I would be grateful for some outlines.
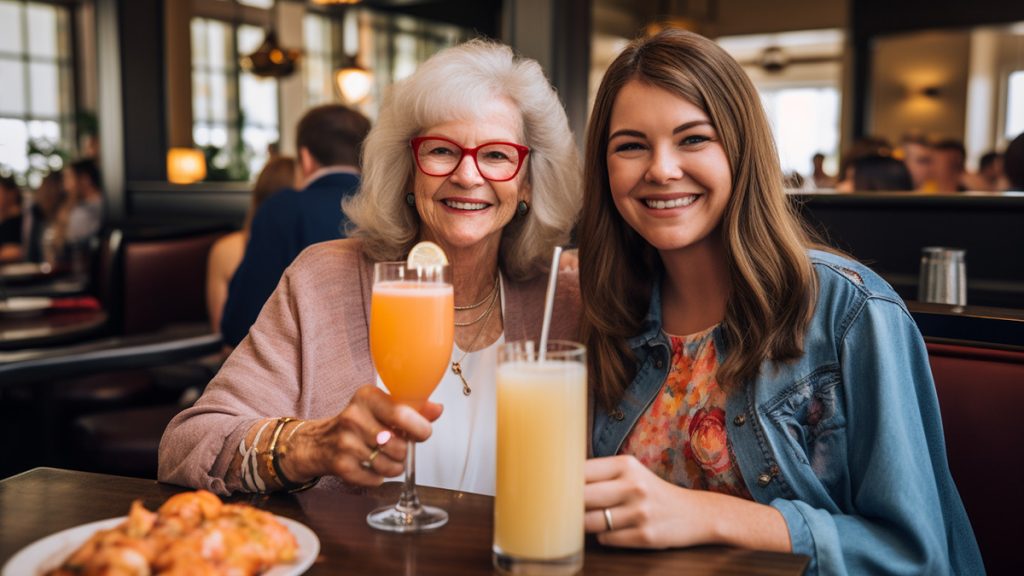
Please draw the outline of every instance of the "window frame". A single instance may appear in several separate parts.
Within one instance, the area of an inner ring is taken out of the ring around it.
[[[0,51],[0,60],[19,63],[22,68],[23,107],[20,112],[0,111],[0,118],[22,122],[26,129],[25,168],[22,172],[31,187],[39,184],[30,180],[41,178],[41,173],[61,169],[64,165],[54,166],[51,162],[44,166],[33,166],[29,151],[32,144],[39,141],[29,133],[29,125],[33,122],[54,122],[59,127],[56,141],[45,140],[53,148],[53,154],[74,156],[78,153],[79,141],[82,136],[78,119],[80,114],[78,93],[79,81],[74,48],[79,40],[77,32],[77,17],[72,5],[62,2],[31,0],[4,0],[20,7],[20,16],[18,24],[21,34],[21,44],[15,52]],[[29,18],[29,8],[33,6],[49,7],[57,11],[56,28],[53,33],[57,41],[57,53],[53,56],[43,56],[32,53],[30,47],[32,33]],[[32,64],[46,64],[55,66],[57,74],[57,115],[37,114],[31,103],[33,99]],[[0,169],[18,174],[16,166],[0,163]]]
[[[276,104],[274,114],[276,121],[273,125],[250,120],[243,115],[242,96],[242,76],[250,73],[242,69],[238,61],[243,55],[239,49],[239,30],[243,25],[265,30],[272,10],[250,6],[235,0],[225,2],[206,3],[196,6],[191,15],[189,25],[190,36],[197,21],[225,26],[228,33],[225,41],[230,45],[229,62],[223,69],[213,67],[208,64],[197,65],[194,53],[191,58],[192,74],[190,80],[192,113],[191,132],[193,142],[198,146],[206,146],[195,141],[196,129],[201,125],[211,128],[223,128],[228,136],[226,142],[217,155],[218,160],[223,155],[222,166],[216,165],[209,167],[226,176],[216,179],[230,181],[252,181],[257,175],[260,167],[266,159],[263,150],[247,149],[244,134],[249,128],[261,131],[276,131],[280,141],[281,129],[281,92],[279,79],[273,79]],[[214,119],[212,115],[202,120],[198,120],[196,112],[195,77],[196,72],[204,74],[209,78],[219,76],[226,79],[227,111],[226,119]],[[239,162],[245,165],[245,178],[238,178],[237,171]],[[236,158],[240,146],[245,151],[240,158]],[[190,43],[195,41],[190,37]]]

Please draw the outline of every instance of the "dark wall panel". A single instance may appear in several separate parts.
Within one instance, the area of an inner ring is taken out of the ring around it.
[[[162,17],[164,3],[160,0],[120,0],[118,4],[120,17],[124,119],[124,154],[127,181],[158,181],[166,179],[165,155],[167,138],[165,116],[164,49]]]
[[[883,276],[905,299],[916,300],[921,248],[928,246],[958,247],[966,250],[968,289],[967,304],[1024,309],[1024,260],[1018,254],[1024,242],[1024,195],[988,196],[893,194],[857,194],[793,196],[806,220],[822,234],[827,243],[847,252]]]

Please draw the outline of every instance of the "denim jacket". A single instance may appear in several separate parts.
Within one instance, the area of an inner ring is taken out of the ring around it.
[[[777,508],[786,521],[794,553],[811,557],[808,574],[984,574],[983,563],[966,513],[948,469],[939,409],[923,339],[899,296],[880,277],[862,265],[835,255],[812,250],[810,254],[818,280],[818,301],[804,340],[803,356],[787,363],[766,362],[754,380],[728,397],[726,411],[729,439],[742,477],[754,500]],[[617,454],[626,436],[662,388],[671,362],[671,348],[662,328],[660,279],[654,283],[649,311],[639,335],[629,340],[639,369],[615,411],[595,410],[593,423],[593,454],[599,457]],[[713,337],[720,354],[728,353],[720,328]]]

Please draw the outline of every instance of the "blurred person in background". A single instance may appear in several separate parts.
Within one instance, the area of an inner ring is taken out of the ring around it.
[[[286,269],[302,250],[313,244],[344,237],[345,216],[339,211],[343,199],[355,193],[359,185],[359,157],[362,143],[370,128],[370,121],[359,112],[340,105],[324,105],[309,110],[299,122],[296,135],[297,159],[303,188],[283,190],[267,199],[253,217],[243,259],[231,280],[221,317],[220,328],[226,344],[236,347],[247,334]]]
[[[909,171],[904,163],[890,156],[880,155],[870,155],[858,158],[852,162],[849,168],[852,175],[853,190],[858,192],[865,191],[913,191],[913,182]]]
[[[966,191],[967,189],[962,182],[965,172],[965,165],[966,153],[963,143],[958,140],[950,139],[936,143],[933,147],[934,163],[934,178],[937,192],[944,193],[950,193]]]
[[[27,211],[24,232],[24,240],[26,248],[26,261],[41,263],[46,262],[52,264],[58,259],[57,255],[62,251],[62,246],[56,245],[59,239],[57,236],[58,216],[62,205],[65,201],[65,194],[63,188],[63,176],[59,170],[46,175],[33,195],[31,206]]]
[[[230,282],[243,258],[253,216],[264,201],[275,193],[284,189],[292,189],[298,186],[298,178],[297,164],[294,158],[285,156],[275,156],[268,161],[259,175],[252,190],[251,200],[242,229],[224,236],[212,246],[208,257],[206,295],[207,310],[213,332],[220,332],[220,321]]]
[[[911,175],[915,190],[927,192],[934,192],[938,190],[935,181],[935,156],[934,151],[930,143],[922,137],[908,136],[903,139],[901,147],[901,156]]]
[[[890,143],[885,138],[873,136],[867,136],[855,140],[851,147],[843,153],[835,186],[836,192],[854,192],[852,164],[857,159],[868,156],[887,156],[893,154],[893,149]]]
[[[962,180],[967,189],[973,191],[983,191],[994,192],[1008,189],[1009,183],[1005,176],[1004,169],[1004,156],[993,150],[983,154],[979,160],[979,167],[976,173],[965,173]]]
[[[825,155],[821,153],[815,153],[812,158],[813,171],[812,172],[812,179],[816,189],[834,189],[837,183],[836,178],[826,173],[824,169],[824,165]]]
[[[98,236],[104,222],[104,199],[101,174],[95,160],[85,157],[72,163],[63,172],[63,182],[66,198],[58,219],[63,225],[63,236],[64,244],[73,249],[82,246],[87,246],[90,240]]]
[[[22,214],[22,197],[20,189],[16,182],[11,177],[2,177],[0,181],[0,263],[20,261],[23,257],[22,238],[23,219]]]

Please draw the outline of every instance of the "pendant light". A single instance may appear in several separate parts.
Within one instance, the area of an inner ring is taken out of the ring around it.
[[[240,58],[240,64],[243,69],[259,77],[280,78],[288,76],[295,72],[298,61],[302,53],[299,49],[283,48],[278,44],[274,22],[274,15],[276,11],[276,1],[274,7],[269,10],[270,20],[263,43],[259,46],[255,52]]]
[[[359,62],[358,24],[350,25],[350,18],[356,18],[352,12],[348,12],[344,15],[345,21],[345,41],[348,45],[350,36],[355,38],[355,55],[344,54],[341,64],[334,74],[335,83],[342,100],[347,105],[355,105],[363,101],[369,94],[373,86],[373,73]],[[354,28],[354,34],[348,29]]]

